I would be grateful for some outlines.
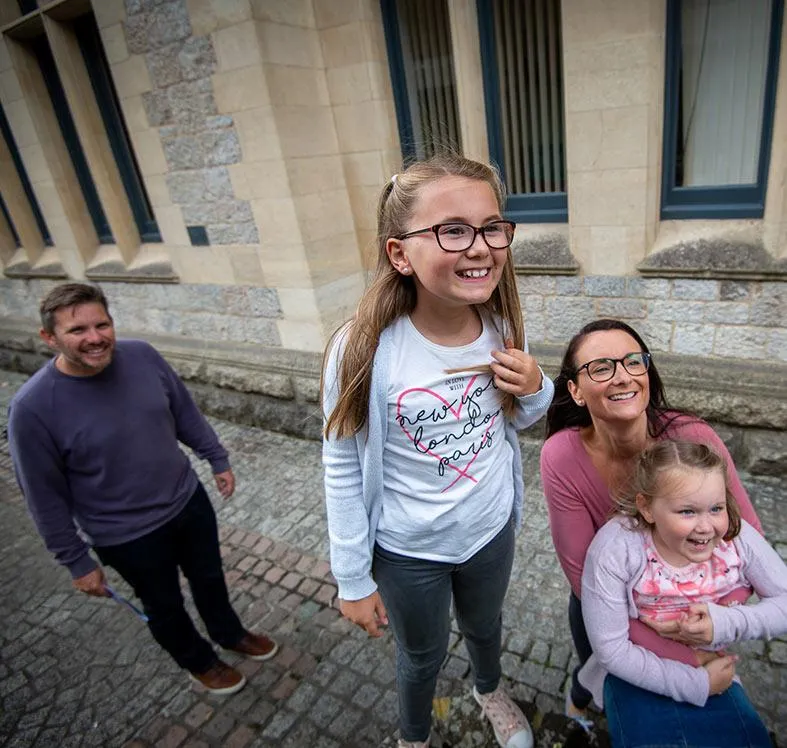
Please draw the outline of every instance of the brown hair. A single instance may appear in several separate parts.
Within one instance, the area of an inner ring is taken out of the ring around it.
[[[100,303],[109,316],[108,302],[102,290],[97,286],[80,283],[69,283],[57,286],[48,293],[40,303],[39,311],[42,327],[47,334],[53,334],[55,325],[55,314],[59,309],[87,303]]]
[[[337,438],[346,438],[360,431],[367,422],[373,360],[382,331],[399,317],[412,312],[416,304],[416,288],[412,277],[402,275],[392,266],[386,251],[387,241],[406,231],[421,190],[424,186],[444,177],[454,176],[483,181],[492,188],[501,213],[505,202],[505,188],[498,172],[494,167],[451,153],[440,153],[424,161],[415,162],[390,180],[383,189],[378,203],[377,218],[377,266],[370,284],[362,296],[355,314],[347,330],[339,372],[339,395],[336,407],[328,416],[325,427],[325,435],[335,434]],[[478,307],[502,318],[505,330],[517,349],[524,347],[524,327],[511,254],[509,247],[500,282],[488,301]],[[515,396],[506,394],[504,398],[504,411],[511,415],[516,405]],[[336,339],[338,331],[332,337],[326,349],[324,363]],[[323,364],[322,395],[325,386]]]
[[[729,528],[723,539],[728,541],[737,536],[741,529],[741,513],[728,484],[726,460],[706,444],[665,439],[660,441],[643,451],[637,460],[634,474],[627,489],[615,497],[615,512],[632,518],[637,529],[646,529],[650,526],[642,515],[637,505],[637,498],[640,494],[650,503],[656,496],[661,494],[663,474],[676,469],[694,469],[706,472],[720,471],[724,477],[727,513],[729,518]]]

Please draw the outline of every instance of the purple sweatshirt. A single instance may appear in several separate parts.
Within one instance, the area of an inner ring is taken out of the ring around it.
[[[51,361],[23,385],[10,403],[8,429],[10,448],[17,478],[34,521],[49,550],[77,579],[97,566],[78,530],[92,545],[109,546],[124,543],[150,533],[177,515],[197,488],[198,479],[178,441],[190,447],[198,457],[209,461],[215,474],[229,470],[228,455],[176,373],[153,347],[142,341],[118,341],[110,366],[94,376],[74,377],[62,374]]]

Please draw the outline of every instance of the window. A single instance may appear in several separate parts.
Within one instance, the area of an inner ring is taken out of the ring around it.
[[[17,172],[35,221],[45,245],[49,247],[53,245],[50,233],[41,211],[22,161],[3,109],[0,106],[0,136],[5,142]],[[18,245],[20,244],[16,230],[7,210],[7,206],[2,202],[2,209]]]
[[[63,139],[66,145],[92,221],[100,242],[105,245],[115,242],[86,160],[73,120],[49,44],[44,36],[39,36],[31,42],[31,47],[36,57],[55,112]]]
[[[461,153],[461,141],[449,16],[446,0],[382,0],[382,7],[391,76],[394,94],[400,138],[404,159],[425,158],[446,147]]]
[[[772,130],[779,45],[784,0],[668,0],[667,13],[665,113],[661,218],[757,218],[763,215]]]
[[[88,14],[78,19],[74,24],[74,30],[82,53],[110,143],[139,233],[143,242],[162,242],[161,237],[148,196],[142,181],[137,161],[131,146],[128,131],[120,109],[118,97],[112,81],[109,67],[94,16]]]
[[[525,3],[520,0],[477,0],[490,156],[500,166],[509,194],[506,216],[513,220],[524,222],[566,222],[567,210],[560,2],[556,0],[535,0]]]
[[[16,247],[20,247],[21,243],[12,220],[11,219],[4,201],[0,193],[0,211],[12,235]]]

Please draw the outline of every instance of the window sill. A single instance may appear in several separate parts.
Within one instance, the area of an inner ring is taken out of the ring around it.
[[[733,220],[729,221],[665,221],[660,224],[658,237],[649,256],[638,265],[637,269],[640,274],[647,277],[678,277],[729,280],[744,280],[779,281],[787,279],[787,258],[775,258],[764,246],[761,221],[752,220]]]
[[[579,273],[580,268],[569,247],[568,227],[551,224],[544,224],[537,226],[519,223],[512,249],[512,254],[515,273],[521,275],[575,275]]]
[[[68,273],[53,249],[47,248],[36,262],[31,265],[25,251],[20,249],[14,255],[3,270],[5,276],[11,278],[31,279],[38,278],[55,279],[59,280],[69,278]]]

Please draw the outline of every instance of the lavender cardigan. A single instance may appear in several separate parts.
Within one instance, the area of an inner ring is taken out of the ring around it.
[[[579,681],[591,692],[596,703],[603,708],[603,685],[606,674],[610,673],[632,684],[674,700],[704,706],[709,694],[709,678],[706,669],[663,658],[629,641],[629,619],[638,617],[632,590],[644,570],[646,558],[642,541],[637,531],[631,529],[631,519],[617,517],[611,520],[598,531],[588,550],[582,578],[582,612],[593,654],[580,672]],[[738,641],[762,638],[769,639],[787,632],[787,567],[778,554],[758,532],[744,520],[741,532],[734,542],[741,559],[744,582],[752,587],[761,600],[757,604],[728,607],[712,603],[708,605],[714,632],[712,649]]]

